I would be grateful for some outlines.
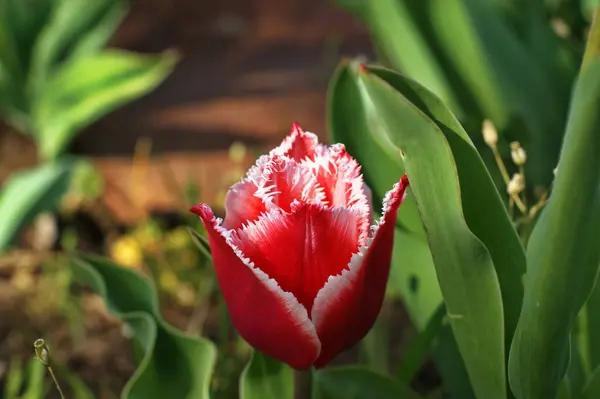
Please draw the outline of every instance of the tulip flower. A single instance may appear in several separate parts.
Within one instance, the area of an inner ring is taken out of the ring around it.
[[[231,187],[226,196],[224,221],[216,218],[208,205],[201,204],[191,208],[201,219],[207,231],[217,277],[234,325],[242,337],[256,349],[297,369],[325,366],[340,352],[354,345],[368,333],[381,309],[390,267],[396,214],[409,183],[405,175],[385,196],[381,219],[373,223],[370,191],[363,181],[359,166],[341,144],[328,146],[318,143],[317,136],[295,125],[280,146],[260,158],[244,179]]]

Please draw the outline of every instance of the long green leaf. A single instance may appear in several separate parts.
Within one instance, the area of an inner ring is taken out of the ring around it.
[[[62,67],[48,84],[36,105],[34,117],[39,137],[42,156],[47,159],[52,159],[63,151],[65,147],[79,130],[120,106],[147,93],[156,87],[172,70],[178,58],[171,51],[158,56],[144,56],[117,50],[110,50],[99,54],[76,59]]]
[[[392,0],[379,0],[367,2],[369,9],[368,17],[370,26],[377,41],[382,46],[395,69],[403,72],[415,78],[439,96],[456,111],[460,111],[458,103],[439,62],[420,31],[418,22],[413,19],[404,1]]]
[[[427,358],[435,340],[439,334],[443,325],[444,316],[446,315],[445,308],[442,304],[430,319],[424,330],[420,333],[415,341],[409,347],[405,354],[399,370],[397,374],[398,379],[409,385]]]
[[[379,200],[404,171],[399,152],[379,139],[379,135],[372,132],[380,127],[367,121],[377,119],[377,115],[367,116],[376,111],[370,103],[363,103],[359,89],[348,68],[343,65],[335,74],[329,88],[329,113],[328,117],[332,141],[344,143],[349,151],[363,166],[362,172],[368,184],[373,190],[374,202]],[[401,297],[405,304],[412,320],[418,330],[422,330],[441,302],[442,298],[433,262],[416,208],[413,195],[409,192],[399,212],[399,221],[403,228],[397,228],[395,233],[393,258],[388,287],[388,295]],[[443,378],[445,388],[453,397],[468,398],[473,397],[468,377],[451,331],[444,331],[434,349],[435,358]]]
[[[329,112],[328,123],[333,142],[343,143],[351,155],[362,165],[369,165],[362,172],[367,184],[373,191],[373,203],[381,204],[386,192],[390,190],[404,172],[404,168],[396,150],[383,141],[376,135],[369,134],[369,113],[375,112],[369,104],[364,104],[360,97],[360,93],[355,83],[347,77],[347,72],[344,68],[340,68],[333,77],[329,91]],[[418,237],[424,237],[422,225],[419,219],[414,198],[409,191],[398,213],[398,222],[408,231],[418,233]]]
[[[460,186],[452,151],[441,128],[390,85],[370,72],[358,70],[353,73],[361,89],[365,103],[371,103],[377,114],[369,122],[379,125],[378,131],[384,131],[390,145],[395,145],[403,154],[404,166],[411,182],[412,189],[432,253],[440,285],[456,339],[476,394],[481,398],[506,398],[504,359],[504,320],[500,287],[492,259],[485,245],[470,229],[464,218],[461,200]]]
[[[600,366],[594,370],[594,372],[589,380],[586,384],[584,388],[583,392],[580,398],[583,399],[596,399],[600,397]]]
[[[406,385],[385,375],[376,373],[368,369],[357,366],[346,366],[341,367],[326,369],[314,372],[313,379],[313,399],[361,399],[365,398],[374,399],[387,399],[392,398],[415,399],[421,398]]]
[[[59,163],[48,163],[32,169],[13,174],[4,184],[0,192],[0,253],[4,251],[11,243],[19,230],[22,226],[33,219],[39,212],[55,210],[62,196],[68,190],[70,173],[73,166],[72,161],[63,161]]]
[[[251,358],[249,362],[242,373],[240,380],[240,399],[294,399],[294,372],[290,367],[259,352],[254,350]]]
[[[97,47],[87,47],[88,50],[96,50],[102,47],[113,33],[124,14],[126,6],[123,0],[96,0],[92,2],[85,0],[55,0],[56,4],[49,21],[42,31],[33,51],[31,78],[31,85],[34,90],[44,90],[44,84],[55,68],[62,62],[71,58],[76,54],[79,45],[92,37],[97,36],[89,43],[95,43]]]
[[[216,359],[216,351],[213,343],[205,339],[188,336],[166,323],[160,314],[155,291],[147,280],[135,272],[116,265],[105,259],[86,255],[80,255],[74,258],[73,272],[77,280],[90,285],[94,290],[104,298],[110,311],[124,320],[133,332],[142,355],[138,368],[127,384],[122,394],[122,399],[159,399],[170,398],[195,399],[209,399],[209,386]]]
[[[527,288],[520,320],[511,349],[509,368],[511,385],[518,398],[554,397],[565,373],[569,358],[569,333],[577,315],[593,289],[600,263],[600,253],[596,238],[600,233],[600,141],[600,117],[597,111],[600,104],[600,61],[595,61],[582,70],[575,89],[553,191],[548,204],[535,227],[527,249],[528,271],[525,284]]]
[[[552,170],[556,163],[562,135],[561,128],[565,115],[552,80],[555,77],[542,68],[546,64],[538,63],[533,57],[533,52],[517,39],[515,35],[494,10],[489,2],[477,0],[428,0],[431,24],[445,55],[481,108],[484,115],[492,120],[501,132],[511,130],[528,151],[529,158],[527,171],[528,181],[545,187],[552,178]],[[510,129],[525,125],[527,134],[521,129]],[[566,86],[560,83],[559,88]]]
[[[432,120],[443,133],[451,149],[460,182],[460,198],[465,220],[469,228],[486,247],[490,253],[500,282],[505,320],[505,334],[507,347],[510,343],[516,327],[522,305],[523,291],[522,279],[526,269],[526,262],[524,249],[492,180],[481,158],[467,134],[452,114],[439,99],[421,85],[413,80],[383,68],[370,68],[369,71],[381,78],[399,92],[409,101]]]

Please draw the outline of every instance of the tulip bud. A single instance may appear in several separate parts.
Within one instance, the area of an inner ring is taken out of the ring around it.
[[[494,148],[497,146],[498,139],[498,135],[495,127],[490,120],[487,119],[483,121],[482,130],[483,137],[485,142],[489,147]]]
[[[513,161],[517,166],[521,166],[525,164],[526,160],[527,159],[525,150],[521,147],[520,143],[516,141],[511,143],[511,156]]]
[[[523,175],[519,173],[515,173],[509,182],[507,187],[507,191],[509,195],[514,196],[519,195],[525,188],[525,184]]]
[[[232,186],[225,196],[225,219],[217,219],[208,205],[200,204],[190,209],[200,217],[206,229],[216,275],[233,324],[245,341],[263,353],[297,369],[320,368],[330,363],[337,354],[354,345],[366,335],[379,315],[385,294],[393,247],[396,216],[409,184],[406,174],[383,198],[383,215],[371,227],[372,203],[368,187],[364,184],[359,165],[341,144],[326,146],[319,143],[317,135],[302,130],[298,124],[294,124],[290,133],[279,146],[260,158],[244,179]]]

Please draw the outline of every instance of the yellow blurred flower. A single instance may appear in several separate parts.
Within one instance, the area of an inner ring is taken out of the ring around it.
[[[138,268],[142,265],[143,259],[143,253],[138,241],[134,238],[130,236],[125,235],[118,238],[112,245],[110,249],[110,256],[115,262],[121,265],[132,268]]]
[[[191,239],[190,235],[185,226],[181,226],[173,230],[168,233],[165,239],[167,248],[178,250],[185,249],[191,243]]]
[[[165,270],[160,273],[159,284],[162,289],[167,292],[175,292],[180,284],[179,280],[174,272],[170,270]]]
[[[175,293],[175,297],[179,305],[184,306],[194,306],[196,297],[194,290],[189,287],[190,286],[184,285],[180,285]]]

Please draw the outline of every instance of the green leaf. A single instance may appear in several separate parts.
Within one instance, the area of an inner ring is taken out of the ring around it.
[[[594,370],[594,372],[589,380],[586,384],[583,391],[582,396],[581,394],[580,399],[597,399],[600,395],[600,366]]]
[[[404,356],[396,377],[405,384],[410,384],[424,363],[428,356],[435,340],[438,336],[443,326],[443,321],[446,314],[445,306],[440,305],[437,311],[430,319],[424,330],[420,333],[418,337],[408,348]]]
[[[596,61],[583,69],[576,85],[553,191],[548,203],[534,229],[527,249],[528,271],[525,282],[527,288],[520,320],[511,349],[509,366],[510,380],[513,390],[519,398],[554,397],[565,373],[570,354],[569,334],[577,315],[593,289],[600,264],[600,253],[596,238],[600,233],[600,141],[600,118],[597,111],[600,104],[600,62]]]
[[[68,188],[70,172],[73,165],[71,161],[60,161],[62,162],[44,164],[35,168],[13,174],[4,184],[0,192],[0,232],[0,253],[4,251],[11,243],[20,228],[30,221],[39,213],[43,211],[53,211],[58,205],[59,201]]]
[[[413,322],[419,331],[423,330],[430,319],[442,302],[442,297],[430,251],[426,241],[400,228],[396,228],[394,238],[394,248],[387,292],[389,296],[402,298]],[[368,170],[371,164],[366,162],[363,168]]]
[[[124,16],[127,9],[126,3],[122,0],[96,0],[92,2],[85,0],[56,0],[56,4],[49,21],[42,31],[33,51],[31,82],[33,89],[40,92],[44,91],[44,84],[59,64],[79,55],[85,55],[101,49],[112,35]]]
[[[46,396],[48,389],[48,383],[44,379],[46,376],[46,369],[43,364],[35,359],[32,359],[27,366],[27,375],[25,392],[20,397],[20,399],[40,399]]]
[[[580,318],[582,315],[586,322],[584,328],[583,334],[584,343],[580,344],[583,358],[587,360],[587,366],[592,370],[596,369],[600,364],[600,284],[596,283],[595,287],[582,310],[583,316],[580,312]]]
[[[110,311],[125,321],[132,330],[142,356],[138,364],[138,368],[126,385],[122,394],[122,399],[161,399],[169,397],[188,399],[208,399],[210,382],[216,359],[216,351],[213,343],[205,339],[188,336],[166,323],[160,314],[155,291],[148,280],[135,272],[116,265],[105,259],[86,255],[80,255],[74,258],[73,272],[77,280],[88,284],[104,298]]]
[[[507,348],[510,343],[515,330],[521,309],[524,288],[522,282],[526,269],[526,260],[524,250],[503,203],[481,158],[465,131],[445,105],[429,91],[415,81],[383,68],[370,68],[369,70],[394,88],[416,107],[430,118],[444,134],[452,152],[460,183],[460,197],[464,219],[472,233],[485,245],[491,256],[497,273],[501,289],[505,321],[505,333]]]
[[[23,366],[22,361],[17,357],[13,357],[10,362],[9,367],[7,373],[5,377],[4,388],[4,399],[18,399],[24,379]]]
[[[194,243],[206,259],[212,259],[212,255],[209,242],[206,238],[190,227],[188,230],[192,237]]]
[[[380,374],[359,366],[347,366],[343,367],[331,368],[316,371],[313,375],[313,399],[361,399],[365,398],[374,399],[387,399],[392,398],[415,399],[421,398],[407,386],[386,375]]]
[[[254,349],[251,359],[244,369],[240,379],[240,399],[294,399],[294,372],[290,367],[283,363],[273,359]]]
[[[418,21],[414,20],[405,2],[396,0],[380,0],[368,2],[369,8],[368,18],[370,27],[376,40],[383,48],[394,68],[407,74],[418,80],[425,86],[435,93],[456,112],[460,112],[459,105],[440,64],[419,28]]]
[[[528,152],[527,174],[529,182],[544,186],[550,182],[558,154],[562,135],[561,127],[565,116],[556,88],[565,86],[552,81],[556,78],[543,68],[549,63],[536,62],[533,51],[520,42],[513,32],[494,10],[489,2],[474,0],[429,0],[429,7],[431,26],[439,43],[451,65],[481,108],[483,115],[491,119],[502,134],[508,128]],[[519,120],[526,126],[525,132],[519,128]],[[511,124],[518,127],[511,130]]]
[[[358,72],[351,71],[365,103],[371,104],[374,110],[368,122],[378,125],[376,131],[385,133],[381,138],[402,151],[404,166],[408,175],[433,257],[440,286],[457,343],[463,358],[475,392],[481,398],[506,398],[504,358],[504,319],[501,292],[492,257],[480,238],[475,234],[465,220],[461,197],[461,183],[464,191],[468,183],[457,175],[457,167],[449,141],[457,147],[469,145],[476,157],[467,159],[478,180],[472,183],[481,186],[481,192],[473,192],[480,198],[493,198],[498,195],[495,189],[490,193],[486,193],[486,178],[493,184],[484,167],[467,137],[462,137],[459,132],[439,126],[398,91],[373,73],[362,71],[359,66]],[[487,212],[499,212],[492,201]],[[502,235],[511,234],[503,230]],[[505,227],[497,224],[498,229]],[[464,154],[470,154],[463,148]]]
[[[36,105],[34,117],[42,154],[45,159],[52,159],[62,152],[78,131],[115,109],[151,91],[171,72],[178,58],[170,51],[158,56],[144,56],[117,50],[110,50],[98,54],[76,59],[64,65],[49,82]]]
[[[369,165],[361,171],[367,184],[373,191],[373,201],[375,209],[378,210],[386,192],[390,190],[404,172],[403,166],[396,149],[379,139],[378,135],[369,134],[369,129],[377,128],[367,120],[373,111],[368,104],[363,104],[358,88],[352,80],[348,78],[346,69],[340,68],[335,74],[330,84],[328,105],[329,111],[328,119],[329,129],[333,142],[343,143],[350,154],[362,165]],[[398,220],[402,227],[411,232],[418,233],[418,237],[424,237],[422,225],[418,215],[413,195],[409,191],[398,213]]]

